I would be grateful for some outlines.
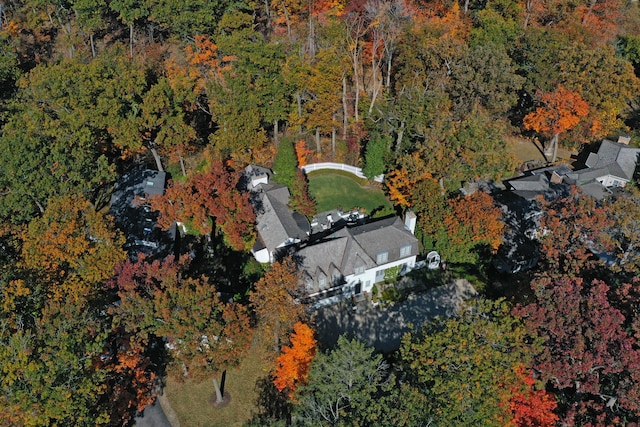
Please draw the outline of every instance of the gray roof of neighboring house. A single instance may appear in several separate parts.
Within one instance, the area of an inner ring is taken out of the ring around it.
[[[591,196],[598,200],[601,200],[611,192],[599,182],[595,180],[579,184],[580,189],[586,194]]]
[[[587,168],[576,171],[578,182],[586,182],[590,179],[597,178],[603,176],[610,175],[621,178],[629,182],[632,179],[637,165],[640,149],[630,147],[627,145],[604,139],[597,153],[590,153],[585,163]]]
[[[543,192],[547,190],[549,186],[549,179],[543,174],[536,174],[532,175],[526,175],[514,178],[506,181],[509,187],[515,191],[530,191]]]

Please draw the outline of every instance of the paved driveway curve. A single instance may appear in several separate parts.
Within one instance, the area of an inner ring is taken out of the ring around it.
[[[358,338],[382,352],[390,352],[399,348],[403,334],[411,330],[411,325],[416,327],[435,317],[442,316],[453,316],[461,302],[477,295],[476,291],[466,280],[458,279],[451,283],[423,292],[410,295],[405,301],[386,307],[373,307],[369,299],[364,299],[357,302],[355,312],[348,301],[331,306],[318,309],[315,315],[316,327],[319,341],[326,346],[331,347],[336,343],[339,335],[344,334]]]
[[[143,413],[135,418],[135,427],[172,427],[163,410],[157,399],[153,404],[148,406],[144,409]]]

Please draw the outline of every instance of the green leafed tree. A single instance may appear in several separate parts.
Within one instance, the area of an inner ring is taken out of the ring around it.
[[[109,425],[108,396],[105,396],[107,371],[93,365],[99,360],[108,331],[107,324],[100,320],[98,313],[86,300],[69,299],[60,301],[48,301],[40,312],[29,314],[38,316],[33,328],[23,328],[20,323],[12,328],[4,319],[0,319],[0,373],[1,406],[0,421],[3,425],[69,425],[86,426]]]
[[[252,331],[246,311],[241,305],[221,301],[215,286],[205,277],[191,278],[186,275],[186,265],[177,262],[171,257],[163,261],[148,262],[142,257],[135,263],[128,261],[120,265],[112,284],[117,288],[120,304],[112,309],[113,313],[128,332],[146,338],[154,336],[163,337],[168,344],[177,378],[185,377],[200,380],[211,377],[239,364],[251,344]],[[224,392],[215,376],[213,382],[217,402],[222,403]]]
[[[294,410],[294,416],[299,426],[330,425],[340,425],[363,426],[376,422],[376,400],[383,395],[388,375],[388,366],[380,354],[374,354],[374,350],[356,339],[350,340],[342,336],[338,340],[337,346],[332,350],[322,353],[318,353],[311,363],[306,383],[298,387],[295,394],[297,404]]]
[[[386,171],[386,162],[392,141],[391,137],[387,135],[384,136],[376,133],[371,135],[365,149],[365,162],[362,171],[367,178],[372,179],[376,176],[382,174]]]
[[[462,305],[456,318],[438,319],[425,324],[419,332],[405,335],[400,352],[401,358],[410,374],[408,380],[426,396],[429,413],[436,425],[471,425],[506,426],[511,417],[508,404],[510,396],[504,389],[506,385],[517,384],[516,367],[521,364],[527,365],[533,347],[528,343],[522,321],[510,315],[510,307],[503,301],[479,300]],[[522,392],[526,387],[523,382]]]

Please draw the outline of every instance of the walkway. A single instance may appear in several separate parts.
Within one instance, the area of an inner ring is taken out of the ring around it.
[[[458,279],[452,283],[424,292],[410,295],[407,299],[392,306],[381,306],[373,307],[369,298],[360,298],[356,303],[354,311],[349,300],[334,305],[318,309],[315,315],[317,336],[320,342],[327,346],[333,346],[337,341],[339,334],[345,334],[355,337],[383,352],[392,352],[400,347],[402,336],[411,330],[411,325],[419,326],[430,319],[440,316],[453,316],[461,302],[477,295],[476,291],[466,280]]]

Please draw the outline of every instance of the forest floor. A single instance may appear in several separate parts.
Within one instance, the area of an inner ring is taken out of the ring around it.
[[[522,163],[530,161],[539,161],[544,163],[546,160],[538,144],[532,140],[519,137],[512,137],[510,140],[510,144],[514,153],[519,161]],[[573,162],[572,156],[576,155],[576,152],[560,147],[558,150],[557,161],[562,162],[569,163]]]

